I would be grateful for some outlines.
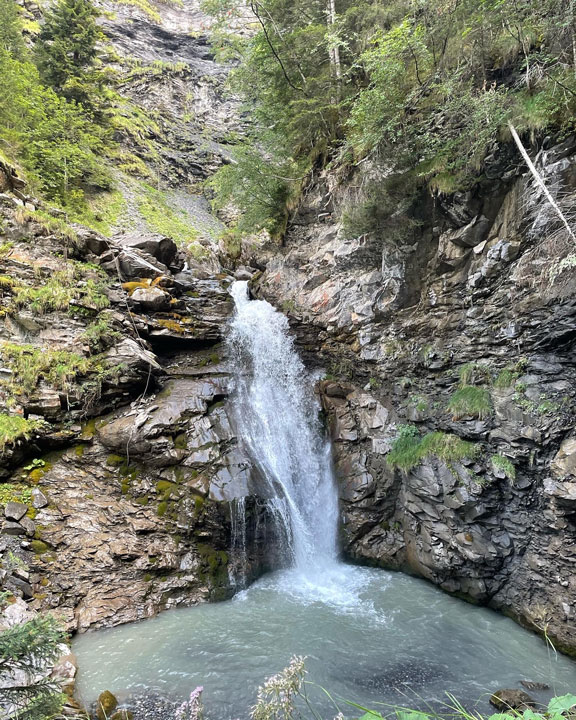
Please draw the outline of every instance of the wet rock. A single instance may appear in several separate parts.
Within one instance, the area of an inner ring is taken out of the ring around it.
[[[96,703],[97,713],[98,720],[109,720],[114,711],[118,705],[118,700],[110,691],[106,690],[100,694]]]
[[[21,520],[25,516],[28,509],[26,505],[22,503],[16,502],[8,502],[4,509],[4,516],[9,520],[17,522]]]
[[[523,690],[515,689],[503,689],[494,693],[490,698],[490,703],[497,709],[504,712],[511,710],[517,710],[522,711],[527,709],[536,707],[537,704],[535,700]]]

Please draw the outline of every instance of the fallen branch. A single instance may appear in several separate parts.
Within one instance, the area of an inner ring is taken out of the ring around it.
[[[543,179],[530,158],[515,128],[509,120],[508,125],[513,138],[520,152],[536,182],[543,192],[546,198],[564,225],[571,238],[576,242],[576,236],[570,226],[564,214],[553,197],[545,184]]]

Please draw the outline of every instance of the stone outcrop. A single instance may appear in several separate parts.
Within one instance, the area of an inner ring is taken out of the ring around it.
[[[399,210],[385,228],[355,236],[347,219],[361,200],[351,188],[363,186],[361,173],[337,183],[328,171],[309,188],[281,248],[267,247],[257,259],[267,269],[252,280],[252,289],[289,313],[298,341],[312,362],[323,367],[331,379],[323,383],[320,392],[331,430],[344,519],[344,553],[354,560],[413,572],[466,599],[493,606],[549,637],[561,650],[576,653],[576,588],[571,568],[576,560],[574,433],[576,400],[573,341],[576,310],[574,271],[569,269],[555,276],[558,260],[570,249],[537,186],[505,151],[491,181],[469,192],[433,199],[420,190],[408,210]],[[449,462],[430,454],[405,471],[393,468],[387,460],[401,427],[411,425],[416,437],[437,431],[474,444],[474,457]],[[542,150],[536,161],[550,187],[561,188],[567,205],[576,193],[574,140]],[[453,405],[462,387],[484,407]]]

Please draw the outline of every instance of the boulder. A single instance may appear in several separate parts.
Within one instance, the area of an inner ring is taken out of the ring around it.
[[[494,693],[490,698],[490,703],[497,709],[501,711],[516,710],[522,711],[527,709],[536,707],[536,702],[529,694],[522,690],[516,689],[503,689]]]
[[[20,523],[11,521],[5,521],[3,525],[2,532],[7,535],[11,535],[15,536],[20,535],[26,535],[26,530]]]
[[[149,277],[154,278],[160,275],[165,275],[169,273],[168,267],[144,251],[135,251],[127,250],[117,253],[112,251],[104,254],[99,258],[99,262],[102,268],[110,273],[119,272],[123,280],[134,279],[139,279],[145,277]]]
[[[118,701],[114,695],[110,691],[106,690],[99,695],[97,702],[97,714],[98,720],[109,720],[114,711],[118,705]]]
[[[131,338],[126,338],[108,350],[106,354],[106,360],[111,365],[123,365],[129,370],[148,370],[149,367],[153,370],[161,370],[160,366],[155,355],[141,346],[141,345]]]
[[[21,520],[26,514],[28,508],[25,504],[17,502],[8,502],[5,507],[4,512],[5,517],[9,520],[17,522]]]
[[[30,518],[25,516],[20,520],[20,524],[24,529],[28,537],[34,537],[35,532],[36,528],[35,523]]]
[[[158,287],[151,287],[149,288],[137,288],[131,296],[131,300],[139,304],[143,309],[151,311],[158,311],[169,308],[171,296]]]
[[[178,251],[177,245],[171,238],[158,236],[143,236],[127,235],[120,238],[121,246],[142,250],[156,259],[168,267],[174,260]]]

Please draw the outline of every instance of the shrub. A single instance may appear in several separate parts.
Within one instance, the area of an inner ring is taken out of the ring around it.
[[[497,454],[491,456],[491,462],[494,469],[499,470],[505,473],[507,479],[513,482],[516,477],[516,469],[510,459],[504,456]]]
[[[29,345],[20,345],[5,343],[0,346],[2,357],[8,361],[13,373],[13,387],[26,393],[32,393],[42,378],[56,389],[64,391],[69,391],[73,382],[78,376],[85,375],[92,369],[91,360],[77,353],[63,350],[52,350],[42,349]]]
[[[57,682],[44,676],[61,653],[60,644],[66,640],[65,635],[54,619],[48,616],[44,617],[39,616],[27,622],[5,629],[0,636],[0,674],[9,681],[15,672],[23,672],[25,680],[19,679],[11,685],[10,681],[4,684],[2,691],[2,702],[13,706],[10,716],[30,720],[43,720],[56,716],[61,709],[63,697]]]
[[[487,383],[491,383],[491,375],[488,366],[481,363],[471,362],[461,366],[458,372],[460,384],[463,386]]]
[[[82,264],[69,262],[64,270],[55,273],[41,285],[32,287],[18,288],[13,301],[16,307],[26,307],[39,314],[43,314],[54,311],[65,311],[75,304],[89,309],[98,310],[108,307],[109,301],[106,292],[106,277],[99,271],[92,271],[93,277],[87,276],[92,270]]]

